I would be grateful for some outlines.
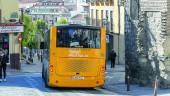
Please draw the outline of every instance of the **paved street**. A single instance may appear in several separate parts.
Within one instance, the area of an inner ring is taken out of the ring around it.
[[[45,88],[45,86],[42,80],[41,75],[40,73],[26,73],[22,75],[10,76],[6,79],[9,81],[5,82],[1,82],[0,85],[0,96],[88,96],[108,96],[119,95],[115,93],[102,89],[97,88],[95,89],[72,89],[66,88],[68,89],[58,88]]]
[[[125,74],[124,65],[116,65],[114,69],[110,68],[110,62],[108,62],[107,66],[105,84],[104,89],[99,88],[93,89],[82,89],[58,88],[46,88],[42,80],[41,75],[41,64],[40,62],[35,60],[34,64],[24,64],[26,63],[22,62],[22,69],[19,71],[15,70],[11,70],[8,66],[7,70],[7,74],[8,74],[7,78],[7,82],[1,82],[0,85],[0,96],[153,96],[153,88],[151,87],[143,87],[136,85],[131,85],[130,87],[130,91],[128,92],[126,91],[126,87],[124,79]],[[168,89],[158,89],[158,95],[161,96],[170,96],[169,91],[170,93],[170,90]]]
[[[124,68],[121,66],[116,66],[116,68],[114,70],[118,72],[118,78],[113,79],[116,74],[111,71],[113,71],[113,69],[109,68],[111,66],[106,66],[108,67],[106,74],[106,82],[104,88],[104,89],[99,88],[91,89],[81,89],[75,88],[77,89],[69,88],[46,88],[43,81],[41,77],[41,62],[37,60],[36,56],[34,59],[35,59],[33,64],[27,64],[24,62],[22,62],[21,69],[20,71],[14,70],[9,67],[7,69],[7,74],[8,74],[7,78],[7,82],[1,82],[0,85],[0,96],[111,96],[115,95],[115,96],[119,95],[123,95],[123,94],[115,90],[109,90],[111,84],[113,85],[117,83],[124,83],[124,79],[121,78],[124,78]],[[121,71],[123,72],[119,72],[117,71]]]

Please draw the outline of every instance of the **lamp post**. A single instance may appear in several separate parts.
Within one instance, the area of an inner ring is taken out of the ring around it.
[[[158,55],[156,51],[154,51],[153,55],[153,59],[155,63],[155,75],[154,88],[154,96],[157,96],[157,91],[158,85],[159,79],[158,81],[159,71],[159,62],[157,56],[158,58]]]
[[[108,21],[107,19],[102,19],[102,27],[106,27],[106,33],[108,29],[108,27],[107,29]],[[107,69],[106,65],[105,67],[105,71]],[[107,54],[107,50],[106,48],[106,52]],[[107,62],[107,60],[104,61]],[[107,44],[106,45],[107,47]]]
[[[126,73],[125,78],[126,80],[125,81],[127,86],[125,87],[127,87],[127,91],[130,91],[130,73],[129,64],[127,63],[125,68],[126,72],[125,70]]]

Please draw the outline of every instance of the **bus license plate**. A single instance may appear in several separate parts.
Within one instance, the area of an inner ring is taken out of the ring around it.
[[[72,79],[77,80],[83,80],[86,79],[82,76],[73,76]]]

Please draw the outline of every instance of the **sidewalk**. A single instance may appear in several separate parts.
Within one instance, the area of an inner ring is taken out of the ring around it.
[[[116,65],[115,68],[110,68],[110,63],[109,61],[107,65],[106,76],[106,80],[104,88],[109,89],[107,90],[111,90],[115,92],[119,93],[123,95],[138,96],[153,96],[153,92],[154,92],[152,87],[141,87],[138,85],[130,85],[130,91],[126,91],[127,85],[126,87],[125,80],[125,65]],[[157,96],[170,96],[170,89],[158,89]]]
[[[110,68],[110,62],[107,63],[106,73],[106,77],[105,77],[106,79],[104,88],[109,90],[113,90],[115,92],[119,93],[123,95],[130,95],[131,93],[132,92],[128,92],[126,91],[125,78],[125,65],[115,65],[115,66],[114,68]]]
[[[41,61],[38,60],[36,56],[35,55],[33,62],[34,60],[33,64],[27,64],[23,59],[21,62],[21,70],[19,70],[11,69],[9,65],[7,68],[7,75],[20,74],[26,73],[24,74],[31,73],[41,73],[42,69],[42,65]]]

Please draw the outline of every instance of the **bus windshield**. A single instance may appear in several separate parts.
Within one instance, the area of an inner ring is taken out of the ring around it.
[[[57,47],[61,47],[74,48],[100,48],[101,38],[101,33],[99,29],[92,29],[76,28],[65,28],[61,29],[58,29],[57,34],[57,41],[56,43]]]

